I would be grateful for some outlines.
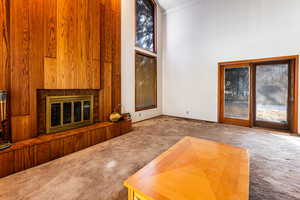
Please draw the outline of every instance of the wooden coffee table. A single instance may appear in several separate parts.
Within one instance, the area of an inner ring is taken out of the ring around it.
[[[127,179],[124,184],[128,189],[128,199],[131,200],[248,200],[249,196],[249,154],[246,149],[218,143],[206,140],[189,137],[185,137],[176,144],[155,159],[135,174]]]

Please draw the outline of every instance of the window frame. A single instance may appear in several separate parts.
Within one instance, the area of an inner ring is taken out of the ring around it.
[[[154,30],[153,47],[153,51],[148,50],[141,47],[137,46],[136,41],[137,30],[136,28],[137,12],[136,1],[138,0],[135,0],[134,5],[135,9],[134,20],[134,38],[135,36],[134,43],[135,51],[134,51],[135,71],[135,112],[143,111],[148,110],[155,109],[158,107],[157,102],[157,84],[157,66],[158,62],[157,57],[157,11],[158,7],[156,1],[154,0],[148,0],[152,2],[154,9]],[[155,60],[155,84],[154,99],[155,100],[154,105],[142,108],[137,108],[137,97],[136,72],[136,56],[139,55],[140,55],[152,58],[156,59]]]
[[[134,22],[134,27],[135,45],[135,49],[138,50],[148,52],[152,54],[157,54],[157,4],[155,0],[148,0],[152,2],[154,9],[153,18],[154,16],[154,30],[153,47],[153,51],[148,50],[138,46],[136,43],[137,42],[136,37],[136,31],[137,29],[136,24],[137,14],[136,16],[137,11],[136,2],[138,0],[135,0],[134,7],[135,7]]]
[[[147,57],[152,58],[155,60],[155,81],[155,85],[153,93],[154,97],[154,105],[148,106],[149,107],[138,108],[137,105],[137,94],[136,73],[136,63],[135,66],[135,110],[136,112],[141,111],[153,109],[157,108],[157,56],[149,54],[146,53],[138,50],[135,50],[135,63],[136,61],[136,55],[139,55]]]

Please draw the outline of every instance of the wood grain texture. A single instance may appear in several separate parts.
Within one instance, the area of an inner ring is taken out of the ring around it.
[[[16,116],[11,118],[12,134],[12,142],[16,142],[24,140],[29,139],[31,138],[31,134],[32,134],[30,130],[30,115],[25,115],[27,116]]]
[[[66,89],[100,89],[100,61],[99,63],[100,55],[100,3],[96,0],[78,0],[72,1],[68,0],[58,1],[57,10],[58,19],[57,36],[57,62],[59,67],[56,75],[58,80],[57,88]]]
[[[1,154],[0,157],[0,164],[1,162],[0,169],[0,177],[3,177],[8,175],[14,173],[14,152],[12,151],[8,152],[6,152]]]
[[[6,74],[5,73],[5,64],[4,58],[6,53],[5,50],[4,43],[5,39],[3,32],[5,28],[5,26],[4,24],[6,19],[5,14],[6,12],[5,1],[1,0],[3,1],[0,1],[0,56],[0,76],[3,77],[0,81],[0,89],[5,89],[6,87],[6,83],[4,78]]]
[[[3,0],[0,5],[1,12],[0,24],[1,30],[11,24],[10,28],[6,32],[8,40],[4,46],[2,30],[0,36],[0,52],[4,55],[0,59],[0,76],[7,76],[8,80],[0,79],[0,88],[9,89],[11,94],[11,109],[13,120],[12,132],[14,141],[18,141],[35,137],[37,136],[37,114],[36,89],[101,89],[99,93],[100,113],[99,118],[103,121],[107,121],[111,110],[121,103],[120,51],[120,36],[121,32],[120,25],[120,0],[17,0],[11,1],[9,10],[3,3],[9,1]],[[5,22],[5,15],[6,10],[9,21]],[[6,47],[11,47],[9,52],[5,54]],[[15,119],[21,119],[18,123]]]
[[[57,69],[57,78],[58,76],[57,88],[70,89],[74,89],[76,85],[77,79],[77,68],[78,70],[77,60],[79,55],[77,53],[77,43],[73,41],[77,41],[77,16],[72,13],[77,13],[77,0],[73,1],[67,0],[59,0],[57,6],[57,22],[58,26],[57,35],[57,63],[59,67]]]
[[[57,83],[58,79],[57,74],[57,59],[55,58],[51,58],[45,57],[44,60],[44,89],[53,89],[57,88]]]
[[[44,52],[45,57],[52,58],[56,58],[57,56],[57,0],[44,0],[44,47],[45,47]]]
[[[44,50],[43,52],[44,46],[44,9],[43,0],[30,0],[29,9],[29,24],[30,36],[31,38],[29,43],[30,47],[29,56],[29,73],[30,79],[29,77],[30,100],[30,133],[29,137],[31,138],[37,136],[37,89],[44,88]]]
[[[1,0],[0,3],[0,56],[0,77],[2,77],[0,80],[0,89],[3,90],[7,90],[9,86],[9,59],[9,34],[8,29],[9,31],[9,26],[8,11],[9,13],[8,6],[8,1],[6,0]]]
[[[12,147],[3,151],[0,151],[0,178],[16,172],[24,170],[49,161],[61,157],[107,140],[121,135],[127,133],[131,131],[126,128],[122,129],[121,123],[114,123],[104,122],[89,126],[60,133],[50,135],[46,135],[31,139],[15,143],[14,143]]]
[[[101,42],[100,38],[101,30],[101,26],[100,21],[101,23],[101,17],[103,13],[101,13],[100,4],[101,3],[97,0],[89,0],[88,16],[88,20],[90,29],[90,33],[91,37],[89,41],[90,42],[89,44],[92,57],[91,58],[95,60],[100,60],[100,50]]]
[[[112,46],[112,80],[113,78],[112,85],[113,90],[112,95],[112,108],[119,112],[121,112],[121,108],[120,104],[121,100],[121,16],[119,12],[113,12],[113,27],[112,31],[113,35]]]
[[[113,31],[113,12],[112,12],[110,3],[109,3],[105,5],[104,10],[104,20],[103,24],[104,28],[103,42],[104,42],[103,48],[104,58],[104,62],[108,63],[112,63],[112,49]]]
[[[177,200],[192,200],[196,199],[203,200],[216,200],[214,199],[230,200],[234,199],[245,200],[249,200],[249,154],[246,149],[190,137],[185,137],[142,169],[125,181],[125,186],[143,199],[147,200],[154,199]],[[130,199],[136,199],[131,196]]]
[[[103,69],[104,73],[104,80],[103,103],[102,101],[104,120],[107,121],[109,120],[109,116],[112,112],[113,111],[112,104],[112,64],[110,63],[104,63]]]
[[[29,0],[13,0],[15,1],[10,1],[11,5],[10,9],[11,29],[11,79],[11,110],[12,116],[27,115],[30,113],[30,102],[29,79],[29,48],[30,44],[29,21]]]

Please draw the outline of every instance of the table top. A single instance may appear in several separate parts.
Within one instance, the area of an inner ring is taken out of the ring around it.
[[[247,150],[242,148],[191,137],[185,137],[176,144],[155,159],[135,174],[127,179],[123,184],[128,188],[138,193],[146,199],[161,200],[248,200],[249,196],[249,154]]]

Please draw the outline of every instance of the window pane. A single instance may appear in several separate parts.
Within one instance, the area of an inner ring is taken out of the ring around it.
[[[137,54],[136,55],[136,83],[135,81],[136,87],[136,108],[137,110],[156,106],[156,58],[149,57]]]
[[[65,102],[67,103],[63,103],[63,123],[66,124],[71,123],[72,109],[72,103],[70,102]]]
[[[258,65],[256,69],[256,120],[283,123],[287,123],[288,91],[288,64],[279,64],[275,65]]]
[[[243,67],[239,68],[225,68],[225,81],[224,85],[225,89],[224,94],[225,98],[224,115],[225,118],[231,118],[248,120],[249,119],[248,114],[249,116],[248,107],[249,103],[248,99],[249,91],[249,71],[248,67]]]
[[[52,127],[61,125],[61,104],[59,103],[54,103],[52,104],[51,105],[51,125]]]
[[[150,51],[154,51],[154,22],[154,6],[151,0],[136,0],[136,44],[137,46],[145,49]]]
[[[81,115],[82,111],[81,102],[74,102],[74,122],[77,122],[82,121],[81,119]]]

